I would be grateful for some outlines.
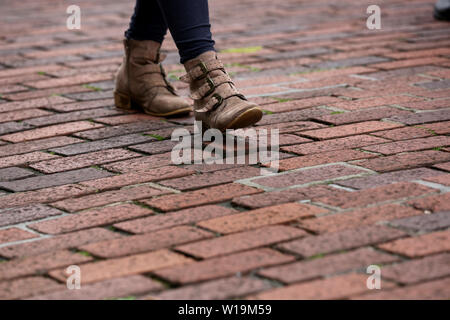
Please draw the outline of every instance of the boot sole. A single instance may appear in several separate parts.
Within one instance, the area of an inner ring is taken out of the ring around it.
[[[256,123],[261,120],[263,114],[262,110],[258,107],[254,107],[244,112],[236,118],[229,124],[227,126],[225,129],[238,129],[247,127],[252,125]]]
[[[116,92],[114,92],[114,99],[116,108],[122,109],[125,110],[137,110],[142,111],[145,113],[149,115],[161,117],[165,117],[177,115],[177,116],[187,114],[193,110],[189,107],[184,108],[165,113],[158,113],[150,112],[146,110],[137,104],[133,102],[129,96],[127,95]]]

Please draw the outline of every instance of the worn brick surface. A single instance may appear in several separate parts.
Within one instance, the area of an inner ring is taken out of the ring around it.
[[[427,257],[420,259],[411,260],[390,266],[383,267],[383,277],[400,283],[407,284],[420,282],[448,276],[450,271],[448,265],[450,262],[450,254],[446,253]]]
[[[267,207],[228,216],[220,217],[208,220],[198,223],[199,226],[221,233],[230,233],[253,229],[269,225],[290,222],[302,218],[314,215],[320,213],[326,212],[328,210],[314,206],[305,204],[293,203],[284,204]]]
[[[43,205],[39,204],[34,205],[16,208],[0,210],[0,226],[3,226],[17,224],[22,222],[36,220],[48,217],[62,214],[63,212],[57,209]]]
[[[188,283],[211,279],[224,276],[231,275],[238,272],[245,272],[255,268],[292,261],[294,257],[280,253],[270,249],[258,249],[256,250],[248,251],[231,255],[220,257],[198,262],[194,262],[183,266],[177,266],[167,269],[157,270],[155,273],[159,276],[171,282],[180,283]]]
[[[400,259],[394,256],[374,251],[374,250],[366,248],[362,248],[347,253],[330,255],[306,261],[297,262],[281,266],[277,266],[265,269],[259,272],[260,275],[287,283],[303,281],[320,277],[324,275],[330,275],[357,269],[363,269],[369,265],[374,264],[390,263]]]
[[[246,250],[262,246],[270,245],[274,243],[280,242],[307,235],[304,231],[298,229],[285,226],[271,226],[252,231],[244,232],[213,239],[206,240],[176,247],[176,249],[194,256],[202,258],[208,258],[220,255],[224,255],[229,253]]]
[[[363,246],[387,241],[401,237],[407,234],[399,230],[396,230],[382,226],[369,226],[359,228],[330,233],[316,236],[307,237],[303,239],[296,240],[279,245],[280,248],[296,253],[304,257],[308,257],[320,254],[324,254],[341,250],[346,250]]]
[[[405,182],[400,182],[394,184],[367,189],[369,191],[364,190],[353,192],[338,193],[330,196],[321,197],[314,199],[316,201],[342,208],[347,208],[364,206],[369,204],[404,198],[406,198],[436,192],[435,190],[415,183]]]
[[[44,173],[53,173],[77,169],[90,166],[123,160],[131,158],[135,158],[141,155],[128,150],[120,149],[109,149],[75,156],[61,158],[57,159],[47,160],[31,164],[30,167]]]
[[[260,208],[272,205],[280,204],[297,201],[310,199],[327,195],[331,193],[342,192],[342,190],[335,189],[325,185],[317,185],[318,186],[292,188],[285,190],[280,191],[266,192],[265,193],[235,198],[232,201],[233,204],[240,206],[254,209],[255,208]]]
[[[96,256],[109,258],[161,249],[188,242],[196,241],[206,238],[213,237],[212,233],[199,229],[188,226],[181,226],[174,228],[156,231],[151,233],[137,235],[111,241],[101,242],[84,246],[80,248],[93,254]]]
[[[172,134],[176,128],[194,134],[194,115],[164,118],[147,115],[138,109],[129,111],[114,108],[114,75],[123,60],[123,33],[134,8],[133,1],[103,0],[81,4],[90,14],[82,19],[89,32],[69,32],[60,17],[62,7],[41,1],[38,12],[30,1],[6,1],[0,12],[0,29],[5,31],[0,42],[0,298],[11,299],[257,299],[353,299],[357,298],[448,299],[448,262],[441,256],[448,254],[450,145],[450,71],[448,25],[431,17],[433,0],[383,2],[383,31],[362,32],[361,17],[366,14],[367,4],[348,0],[333,3],[332,11],[327,1],[314,2],[287,0],[280,4],[269,0],[209,1],[215,46],[236,86],[264,110],[264,117],[255,125],[256,132],[279,130],[279,171],[269,176],[261,174],[270,164],[265,162],[238,164],[175,164],[171,162]],[[168,55],[163,63],[169,80],[190,103],[188,84],[178,80],[184,74],[176,45],[169,32],[161,48]],[[366,266],[375,263],[382,264],[383,290],[366,290]],[[66,265],[82,265],[82,290],[67,290],[64,285]]]
[[[281,188],[296,185],[300,185],[314,182],[316,181],[331,180],[342,177],[348,176],[352,176],[365,173],[363,170],[341,165],[330,165],[328,166],[314,168],[310,168],[290,173],[286,173],[276,176],[265,177],[252,180],[252,182],[265,186],[276,188]]]
[[[82,283],[88,283],[136,274],[150,272],[155,270],[181,264],[183,265],[191,263],[191,259],[185,257],[179,254],[163,249],[157,251],[120,258],[103,261],[94,262],[86,264],[80,266],[83,277]],[[50,272],[50,275],[55,278],[64,281],[69,275],[65,274],[65,270],[57,270]]]
[[[450,212],[441,212],[439,213],[423,215],[416,217],[412,217],[394,220],[390,222],[390,225],[400,228],[405,229],[417,231],[433,231],[433,230],[446,228],[450,226]]]
[[[450,159],[450,154],[446,152],[443,152],[435,150],[426,150],[428,151],[416,152],[411,152],[398,154],[384,157],[380,157],[372,159],[363,160],[356,163],[359,166],[367,168],[375,171],[382,172],[386,172],[425,166],[447,161]]]
[[[93,168],[87,168],[83,169],[69,171],[51,174],[44,176],[37,176],[14,181],[4,182],[0,182],[0,187],[6,189],[17,192],[18,191],[26,191],[39,189],[62,185],[100,178],[103,177],[111,176],[112,174],[106,171],[100,170]]]
[[[380,245],[379,247],[387,251],[393,252],[399,254],[410,257],[417,257],[443,252],[448,251],[450,247],[450,231],[445,231],[435,232],[415,237],[402,239]]]
[[[422,211],[412,208],[395,204],[389,204],[385,205],[349,211],[321,217],[314,219],[309,219],[301,220],[300,223],[301,227],[318,233],[324,233],[335,232],[343,230],[356,228],[359,226],[368,225],[372,225],[405,217],[416,216],[423,215]]]
[[[100,228],[93,228],[90,229],[62,235],[55,237],[42,239],[40,240],[13,245],[0,248],[0,256],[11,257],[22,257],[38,255],[38,254],[62,249],[71,248],[88,243],[101,241],[103,240],[116,238],[122,235]]]
[[[227,184],[206,189],[202,189],[180,194],[162,196],[154,199],[140,201],[150,206],[163,211],[168,211],[192,207],[201,205],[217,203],[231,199],[235,197],[240,196],[257,193],[262,191],[255,188],[233,183],[231,184]]]
[[[28,227],[39,232],[49,234],[54,234],[65,233],[97,226],[107,225],[114,222],[118,222],[152,214],[151,210],[131,204],[122,204],[124,205],[109,206],[101,209],[84,211],[75,215],[66,216],[59,218],[30,224]]]
[[[112,203],[130,200],[137,200],[167,193],[167,191],[160,190],[146,185],[142,185],[136,187],[98,193],[77,198],[73,198],[56,202],[51,205],[61,209],[73,212],[93,207],[101,206]]]
[[[152,291],[159,290],[163,288],[161,284],[147,277],[139,275],[122,277],[82,286],[79,290],[63,290],[29,297],[30,300],[96,300],[109,299],[124,298],[136,295],[147,293]]]
[[[207,220],[221,216],[233,214],[239,212],[233,209],[215,205],[207,205],[204,206],[181,210],[167,213],[163,215],[156,215],[144,218],[118,223],[113,226],[117,228],[128,232],[139,233],[151,232],[176,226],[192,224],[200,221]]]

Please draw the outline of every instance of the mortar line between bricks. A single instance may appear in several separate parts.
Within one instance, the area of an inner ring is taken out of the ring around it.
[[[437,183],[425,181],[423,180],[413,180],[411,181],[431,188],[440,190],[442,194],[445,193],[450,192],[450,187],[445,186]]]

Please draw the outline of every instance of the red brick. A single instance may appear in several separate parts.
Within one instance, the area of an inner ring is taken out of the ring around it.
[[[148,299],[177,300],[215,300],[228,299],[240,297],[260,291],[269,289],[272,286],[267,282],[260,279],[247,277],[237,277],[235,276],[222,279],[209,281],[202,283],[164,291],[161,293],[149,296]]]
[[[54,208],[49,207],[41,204],[36,204],[38,205],[34,205],[17,208],[8,209],[0,211],[0,226],[4,226],[16,224],[28,221],[36,220],[57,215],[61,215],[63,212]]]
[[[416,126],[414,127],[406,127],[372,133],[373,135],[387,139],[398,141],[401,140],[406,140],[426,137],[433,136],[433,134],[430,130],[426,130],[426,129],[420,126]]]
[[[442,62],[446,62],[448,60],[444,58],[435,57],[431,57],[429,58],[423,58],[411,59],[389,62],[382,63],[376,64],[372,64],[371,67],[387,70],[402,68],[410,67],[414,66],[431,65],[438,64]]]
[[[1,116],[0,123],[12,121],[16,121],[23,120],[31,118],[41,117],[52,114],[51,112],[39,109],[27,109],[23,110],[20,110],[8,112],[1,113]]]
[[[402,103],[401,105],[402,107],[406,107],[411,109],[422,110],[433,110],[443,108],[448,108],[449,104],[449,100],[433,100],[429,101],[421,101],[406,103]]]
[[[32,67],[27,67],[10,69],[6,69],[0,70],[0,77],[8,77],[26,74],[32,73],[36,73],[42,71],[43,66],[30,66]],[[46,65],[44,69],[48,72],[59,70],[66,69],[66,67],[59,65]],[[14,43],[17,44],[19,43]]]
[[[396,115],[404,114],[408,114],[410,112],[390,107],[379,107],[379,108],[359,110],[355,111],[335,114],[325,115],[314,117],[318,120],[336,125],[372,120],[376,120],[390,117]]]
[[[330,163],[343,162],[354,160],[358,160],[363,159],[376,157],[376,155],[367,152],[363,152],[356,150],[349,149],[345,150],[338,150],[308,155],[283,159],[279,161],[279,170],[283,171],[313,166]]]
[[[437,164],[433,166],[433,167],[443,170],[450,172],[450,162],[446,162],[446,163]]]
[[[151,272],[158,269],[168,268],[164,270],[170,270],[170,267],[176,265],[182,265],[182,268],[187,268],[192,260],[176,253],[164,249],[153,252],[129,256],[121,258],[112,259],[84,264],[80,266],[82,277],[81,285],[104,280],[126,276]],[[64,282],[68,276],[65,272],[65,270],[55,270],[49,273],[52,277]]]
[[[67,289],[59,291],[30,297],[29,300],[93,300],[110,299],[123,298],[131,296],[143,294],[148,292],[162,289],[163,287],[160,283],[145,276],[137,275],[122,277],[82,286],[80,290],[67,290]]]
[[[378,131],[395,128],[401,126],[401,125],[393,123],[377,121],[369,121],[353,124],[343,125],[334,127],[315,130],[301,132],[301,134],[305,136],[322,140],[331,139],[348,136],[362,134],[371,132]]]
[[[116,188],[121,187],[128,185],[156,181],[173,178],[185,176],[195,173],[195,171],[183,168],[172,166],[168,166],[155,169],[143,170],[116,175],[111,177],[98,179],[80,183],[80,184],[100,190],[104,190]]]
[[[302,239],[296,240],[279,245],[281,249],[296,253],[304,257],[308,257],[320,254],[325,254],[338,251],[351,249],[387,241],[407,235],[405,233],[399,230],[389,228],[382,226],[368,226],[356,229],[352,229],[315,236],[306,237]]]
[[[184,245],[178,246],[175,249],[203,259],[210,258],[216,256],[229,254],[234,252],[252,249],[263,246],[268,246],[278,242],[280,242],[307,235],[307,233],[302,230],[296,228],[285,226],[271,226],[249,231],[233,234],[217,238],[205,240]]]
[[[85,256],[81,254],[68,251],[69,250],[62,250],[60,251],[50,252],[35,256],[16,259],[5,262],[0,265],[0,281],[19,277],[43,274],[49,270],[68,266],[74,264],[84,263],[92,260],[92,257]]]
[[[63,103],[70,102],[73,100],[60,96],[52,96],[45,98],[40,98],[23,101],[2,103],[0,106],[0,112],[4,112],[20,110],[31,109],[43,107],[48,107],[53,105]]]
[[[232,183],[193,191],[180,194],[168,195],[148,200],[140,201],[150,206],[163,211],[169,211],[192,207],[201,205],[218,203],[221,202],[226,201],[238,196],[253,194],[258,193],[263,191],[257,189],[239,184]]]
[[[362,248],[350,252],[331,255],[310,260],[296,262],[285,265],[273,267],[259,271],[258,274],[264,277],[271,278],[286,283],[298,282],[326,276],[366,267],[373,264],[392,263],[400,258],[375,251],[369,248]]]
[[[450,274],[450,270],[448,266],[450,263],[450,254],[444,253],[445,254],[435,255],[421,259],[417,259],[406,261],[405,262],[389,266],[382,267],[382,277],[403,284],[409,284],[431,280],[447,276]]]
[[[140,154],[123,149],[110,149],[84,154],[43,161],[31,164],[30,167],[45,173],[53,173],[87,167],[94,165],[102,164],[132,158],[140,157]]]
[[[435,212],[447,211],[450,210],[450,193],[443,193],[445,194],[441,194],[427,197],[419,199],[409,201],[408,204],[415,207],[416,208],[425,210],[429,210]]]
[[[97,228],[91,228],[93,229],[84,230],[48,238],[40,239],[34,241],[8,246],[0,248],[0,255],[9,258],[16,257],[35,256],[39,254],[62,249],[71,248],[85,244],[121,237],[122,235],[105,229]]]
[[[367,168],[375,171],[382,172],[396,171],[397,170],[414,168],[433,164],[450,160],[450,154],[445,152],[438,151],[432,150],[426,151],[405,153],[365,160],[360,161],[356,163],[359,166]]]
[[[326,216],[310,219],[301,220],[300,223],[301,227],[318,233],[327,233],[341,231],[343,230],[356,228],[361,226],[372,225],[384,221],[388,221],[401,218],[421,215],[423,212],[412,208],[395,204],[388,204],[385,205],[361,209],[348,212],[344,212]]]
[[[78,122],[73,122],[40,128],[29,130],[11,134],[0,136],[3,140],[15,143],[39,139],[62,135],[68,135],[75,132],[96,128],[102,127],[101,124],[84,121],[76,121]]]
[[[5,195],[0,198],[0,208],[9,208],[31,204],[36,203],[46,203],[63,199],[71,197],[83,195],[95,192],[95,189],[90,188],[74,184],[64,185],[65,186],[52,187],[39,190],[20,193],[16,193]]]
[[[22,154],[31,152],[36,151],[48,149],[54,147],[72,144],[77,143],[82,141],[76,138],[68,137],[62,137],[55,137],[32,141],[14,144],[9,144],[4,146],[0,146],[0,157],[11,156],[17,154]]]
[[[19,180],[0,182],[0,187],[9,190],[16,192],[35,190],[45,188],[73,183],[106,177],[112,175],[112,173],[94,168],[90,167],[91,168],[85,168],[74,170],[44,175],[30,177]]]
[[[285,204],[262,208],[236,214],[212,219],[200,222],[198,225],[204,228],[225,234],[254,229],[269,225],[278,224],[294,221],[306,217],[325,212],[327,210],[310,205],[297,203],[288,203]]]
[[[106,73],[102,74],[90,74],[78,75],[70,77],[62,78],[57,78],[26,83],[26,85],[39,89],[44,89],[49,88],[69,86],[79,84],[94,82],[108,80],[112,79],[113,77],[111,73]]]
[[[443,231],[426,234],[420,236],[402,239],[379,245],[378,247],[384,250],[405,256],[413,258],[434,254],[444,252],[450,250],[450,230]]]
[[[322,71],[323,70],[302,74],[301,73],[302,78],[311,79],[309,80],[316,79],[321,79],[328,78],[334,76],[339,76],[349,74],[356,74],[372,72],[374,71],[374,69],[363,67],[355,66],[357,67],[352,67],[339,69],[335,69]]]
[[[9,181],[16,180],[36,175],[32,171],[18,167],[8,167],[10,168],[6,168],[0,169],[0,180],[3,181]]]
[[[59,218],[35,223],[28,225],[28,227],[39,232],[49,234],[57,234],[64,233],[100,226],[148,215],[154,213],[150,210],[133,204],[122,204],[124,205],[109,206],[101,209],[84,211],[75,215],[66,216]]]
[[[351,167],[338,164],[334,165],[331,165],[313,168],[306,168],[299,171],[292,172],[288,172],[278,175],[254,179],[252,182],[257,184],[274,188],[282,188],[294,185],[300,185],[319,181],[332,180],[346,176],[350,176],[362,174],[367,172]]]
[[[336,194],[328,196],[316,198],[314,201],[323,203],[338,207],[345,208],[359,207],[368,205],[374,203],[382,202],[386,201],[413,197],[435,192],[437,190],[414,183],[406,182],[401,182],[393,184],[354,192],[347,192],[340,194]]]
[[[71,212],[79,211],[85,209],[102,206],[107,204],[124,201],[137,200],[167,193],[168,192],[145,185],[135,187],[93,194],[73,199],[73,198],[52,203],[53,206]]]
[[[233,199],[232,203],[236,205],[252,209],[266,207],[268,206],[309,199],[329,195],[327,194],[343,191],[340,189],[332,188],[325,185],[316,185],[318,186],[292,188],[280,191],[265,192],[263,193],[249,196],[245,196]]]
[[[321,97],[315,97],[306,99],[287,101],[288,102],[275,103],[267,105],[264,105],[263,109],[272,112],[284,112],[313,107],[331,104],[341,101],[340,99],[334,97],[326,96]]]
[[[345,180],[337,181],[336,184],[346,187],[349,187],[355,189],[366,189],[384,185],[391,184],[395,182],[401,182],[425,179],[429,177],[433,177],[441,174],[441,171],[434,170],[427,168],[416,168],[418,169],[413,169],[397,171],[390,172],[377,175],[372,175]]]
[[[189,226],[180,226],[174,228],[161,230],[150,233],[132,236],[114,240],[110,240],[87,245],[80,247],[81,250],[87,251],[99,257],[108,258],[140,253],[171,247],[176,245],[212,237],[214,235],[209,232]]]
[[[429,181],[435,183],[441,184],[446,186],[450,186],[450,174],[443,174],[433,177],[426,178],[423,180]]]
[[[439,121],[441,122],[434,123],[430,123],[421,125],[420,127],[424,128],[427,130],[431,131],[436,134],[449,134],[450,132],[450,121]]]
[[[281,151],[291,152],[302,155],[325,152],[337,150],[356,148],[362,147],[374,144],[377,144],[390,141],[388,140],[367,135],[356,135],[358,136],[353,136],[335,139],[327,141],[320,141],[297,145],[284,147],[281,147]]]
[[[331,105],[334,107],[343,109],[348,110],[357,110],[371,108],[380,106],[395,105],[406,102],[424,101],[422,100],[424,99],[403,95],[399,95],[395,96],[391,96],[377,97],[365,99],[361,99],[349,101],[344,101]]]
[[[127,123],[134,122],[149,120],[157,120],[158,118],[156,117],[144,114],[130,114],[128,115],[121,115],[117,116],[107,117],[96,118],[95,121],[110,125],[115,125]]]
[[[141,157],[137,159],[133,159],[116,162],[111,164],[103,165],[104,168],[110,171],[125,173],[129,172],[146,170],[166,166],[171,165],[171,158],[170,153],[163,153],[165,154],[160,154],[148,156]]]
[[[191,263],[187,265],[173,267],[155,271],[156,275],[174,283],[190,283],[228,276],[240,272],[246,272],[256,268],[289,262],[295,259],[291,256],[285,255],[271,249],[264,248],[235,254]]]
[[[248,178],[259,175],[261,169],[247,166],[241,167],[207,173],[204,173],[200,175],[192,176],[187,176],[179,178],[169,180],[161,181],[159,184],[179,190],[184,191],[202,188],[232,182],[236,180]]]
[[[371,293],[363,295],[359,295],[351,298],[357,300],[400,300],[448,300],[448,297],[450,297],[450,278],[446,278],[433,281],[404,287],[386,291],[386,290],[379,292]]]
[[[66,287],[50,279],[42,277],[28,277],[6,282],[0,282],[0,300],[9,300],[28,297],[29,296],[41,294],[51,291],[60,290]]]
[[[32,152],[27,154],[11,156],[7,157],[0,158],[0,168],[1,168],[20,165],[27,165],[31,163],[47,160],[57,158],[59,158],[59,156],[44,152],[40,152],[36,151],[38,152]]]
[[[35,234],[18,228],[13,227],[15,228],[11,228],[5,229],[0,230],[0,244],[3,244],[7,242],[12,242],[29,239],[39,236]]]
[[[114,101],[111,99],[100,99],[102,100],[97,100],[78,102],[67,103],[61,104],[57,104],[49,106],[47,106],[47,108],[58,112],[66,112],[77,111],[96,108],[101,107],[105,107],[114,105]]]
[[[115,224],[114,227],[132,233],[141,233],[152,232],[182,225],[186,225],[196,223],[200,221],[206,220],[226,215],[233,214],[239,212],[234,209],[224,207],[215,205],[208,205],[206,206],[198,207],[167,213],[163,215],[156,215],[139,219],[132,220]]]
[[[251,297],[260,300],[314,300],[337,299],[341,299],[358,294],[364,293],[368,291],[366,284],[367,279],[367,275],[355,274],[349,274],[305,283],[296,284],[267,291]],[[389,286],[386,282],[382,282],[384,287]]]
[[[380,145],[364,146],[363,149],[369,151],[381,153],[385,155],[390,155],[398,153],[412,151],[416,151],[428,149],[450,145],[450,137],[442,136],[435,136],[431,137],[423,138],[394,142],[381,144]]]

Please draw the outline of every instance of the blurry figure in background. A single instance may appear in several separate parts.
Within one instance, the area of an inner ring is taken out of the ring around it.
[[[123,63],[116,76],[115,103],[118,108],[127,109],[138,108],[151,115],[160,116],[185,115],[191,111],[190,103],[177,95],[172,85],[167,81],[165,72],[161,64],[164,57],[159,51],[167,31],[169,29],[180,54],[180,61],[184,66],[187,73],[180,79],[189,84],[191,97],[194,101],[194,114],[197,121],[202,121],[203,127],[221,130],[243,128],[258,122],[262,116],[262,110],[255,104],[250,102],[238,91],[223,64],[218,58],[214,48],[214,43],[210,29],[208,0],[137,0],[134,13],[131,20],[129,29],[125,33],[125,55]]]
[[[439,20],[445,20],[450,21],[450,0],[438,0],[435,5],[434,10],[434,17]]]

